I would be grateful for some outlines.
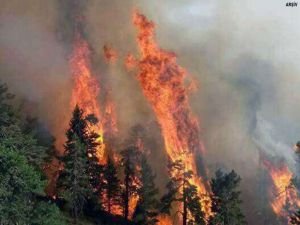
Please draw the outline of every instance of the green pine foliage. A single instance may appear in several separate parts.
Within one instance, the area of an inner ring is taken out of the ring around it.
[[[36,171],[33,167],[29,165],[25,157],[13,150],[0,146],[0,224],[4,225],[17,224],[37,224],[35,225],[65,224],[63,218],[60,213],[58,208],[53,204],[40,201],[35,197],[43,194],[43,190],[45,186],[45,182],[41,179],[41,174]],[[45,205],[49,206],[45,209]],[[44,212],[47,210],[47,213]]]
[[[139,199],[133,218],[134,222],[138,225],[153,225],[157,224],[158,220],[156,218],[158,214],[158,211],[159,201],[157,200],[158,190],[155,185],[155,176],[147,160],[145,155],[142,155],[141,160],[140,182],[140,186],[137,191],[138,197],[139,195]]]
[[[10,103],[14,98],[14,95],[8,92],[8,88],[6,84],[0,84],[0,128],[11,125],[16,123],[16,117],[15,112],[13,109],[13,108]]]
[[[111,213],[112,207],[119,207],[121,203],[121,195],[120,197],[121,190],[120,185],[120,181],[117,175],[117,171],[113,161],[109,156],[107,162],[107,163],[105,167],[104,166],[103,177],[103,184],[102,188],[103,192],[102,191],[102,196],[105,196],[105,201],[102,202],[107,212]]]
[[[9,93],[6,85],[2,84],[0,87],[0,225],[23,224],[32,224],[37,225],[58,224],[65,225],[64,219],[60,213],[58,207],[54,204],[50,203],[44,192],[45,186],[45,182],[41,168],[43,164],[43,159],[46,154],[44,146],[40,146],[31,129],[25,129],[26,121],[23,121],[20,115],[11,105],[13,100],[13,95]],[[45,205],[49,206],[49,210],[45,213]]]
[[[67,138],[64,155],[61,158],[64,168],[61,172],[57,181],[57,187],[59,194],[59,196],[67,201],[70,214],[74,217],[75,221],[81,214],[88,200],[92,198],[95,192],[92,184],[92,180],[97,179],[98,174],[91,173],[96,171],[94,167],[98,165],[95,153],[97,144],[96,141],[97,135],[88,131],[88,127],[91,122],[91,116],[85,117],[83,111],[77,105],[75,108],[66,134]]]
[[[212,197],[211,195],[212,203],[212,211],[214,215],[210,218],[209,225],[218,225],[220,224],[225,225],[239,225],[246,224],[245,217],[242,212],[241,207],[242,202],[240,198],[241,193],[238,189],[241,179],[237,174],[233,171],[227,174],[219,170],[215,174],[215,178],[211,179],[211,183]]]
[[[64,168],[59,177],[57,183],[59,192],[59,196],[66,200],[72,216],[76,218],[81,214],[84,207],[92,190],[89,184],[89,178],[87,169],[88,161],[86,154],[86,149],[82,143],[80,143],[79,138],[75,136],[72,139],[72,148],[69,149],[67,154],[61,159],[64,164]]]
[[[167,192],[161,199],[161,213],[171,214],[172,204],[178,202],[181,206],[181,212],[183,225],[200,225],[205,224],[204,215],[201,209],[200,199],[198,195],[197,187],[190,182],[193,176],[193,172],[189,170],[186,170],[184,164],[182,160],[177,160],[173,162],[169,161],[168,165],[168,169],[170,177],[170,181],[166,184]]]
[[[22,121],[21,117],[19,112],[16,112],[11,105],[11,104],[14,99],[14,95],[10,94],[6,85],[2,84],[0,87],[0,141],[2,145],[9,148],[19,152],[19,154],[24,155],[27,159],[29,163],[39,168],[42,166],[46,157],[46,150],[44,146],[38,145],[37,139],[35,139],[30,130],[25,129],[26,121]]]
[[[30,222],[31,225],[67,225],[66,219],[62,214],[58,207],[55,205],[49,202],[40,201],[35,204]]]
[[[1,202],[0,209],[0,224],[6,224],[29,223],[31,217],[30,215],[33,210],[34,202],[32,201],[34,193],[42,193],[44,184],[41,180],[41,176],[30,166],[29,166],[25,157],[19,154],[15,151],[2,146],[0,146],[0,180],[1,184],[0,189],[0,198]]]

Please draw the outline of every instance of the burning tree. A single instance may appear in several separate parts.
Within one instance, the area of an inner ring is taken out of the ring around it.
[[[233,171],[225,175],[220,169],[215,173],[215,177],[211,181],[212,197],[211,195],[212,203],[212,208],[213,216],[211,216],[209,223],[211,225],[220,225],[218,224],[227,225],[239,225],[246,224],[245,217],[242,212],[240,206],[242,202],[240,199],[241,192],[236,189],[238,188],[241,178]]]
[[[140,159],[140,154],[139,150],[135,146],[131,146],[121,152],[121,165],[124,169],[123,174],[124,178],[123,179],[122,197],[123,215],[125,219],[126,219],[130,218],[129,217],[131,213],[131,216],[136,206],[137,200],[137,193],[139,185],[139,181],[137,167],[138,163]]]
[[[198,196],[205,196],[210,191],[206,179],[206,170],[202,160],[204,149],[203,145],[199,138],[199,127],[197,119],[193,114],[189,103],[188,96],[189,89],[185,86],[187,74],[186,70],[177,64],[175,54],[160,48],[155,39],[155,27],[154,23],[150,21],[143,15],[135,11],[133,17],[133,22],[138,31],[137,37],[137,41],[140,52],[140,58],[135,61],[130,54],[126,60],[126,64],[131,67],[136,65],[139,71],[137,76],[144,94],[149,102],[156,116],[161,129],[164,140],[166,152],[170,159],[174,161],[181,160],[187,170],[193,171],[194,175],[189,181],[197,187]],[[203,209],[207,217],[210,215],[209,199],[201,198]]]
[[[168,169],[170,177],[170,181],[168,182],[166,187],[168,191],[161,199],[162,205],[161,213],[170,214],[173,203],[179,203],[182,209],[176,212],[182,214],[182,224],[185,225],[189,224],[190,225],[196,224],[198,225],[205,224],[204,214],[201,209],[201,205],[200,200],[198,193],[197,186],[192,184],[193,172],[185,167],[185,165],[182,160],[177,160],[173,162],[169,160]]]
[[[90,56],[91,50],[88,42],[81,37],[80,33],[76,33],[75,42],[74,40],[73,49],[70,59],[70,64],[71,72],[74,83],[74,87],[72,93],[71,108],[78,104],[79,107],[85,110],[85,115],[94,114],[96,118],[101,118],[100,104],[98,102],[97,97],[99,93],[99,86],[97,81],[92,73]],[[102,122],[97,122],[99,123],[90,124],[89,130],[92,130],[98,134],[97,141],[99,144],[96,150],[98,161],[105,165],[105,147],[103,139],[104,130]]]
[[[59,31],[60,38],[67,42],[69,56],[68,57],[70,74],[73,82],[70,104],[72,111],[76,104],[85,111],[86,115],[90,114],[94,114],[97,118],[101,118],[102,120],[95,124],[91,125],[89,129],[99,134],[97,141],[100,143],[97,148],[97,156],[100,163],[104,165],[106,162],[106,156],[104,140],[105,126],[105,122],[111,122],[103,120],[111,118],[105,118],[104,114],[113,110],[113,104],[111,100],[104,103],[100,101],[100,95],[104,95],[104,85],[99,75],[93,68],[93,62],[94,49],[89,41],[87,32],[86,31],[86,22],[85,12],[87,4],[85,0],[72,1],[74,0],[68,0],[64,1],[60,1],[61,13],[59,20],[63,25],[63,29]],[[104,52],[107,60],[112,61],[116,58],[116,52],[108,46],[104,46]]]
[[[279,218],[287,223],[290,213],[294,211],[299,204],[299,202],[296,190],[292,183],[293,174],[283,160],[281,160],[277,163],[264,159],[264,166],[268,169],[269,175],[271,179],[271,184],[269,190],[270,204],[273,211],[277,216]]]

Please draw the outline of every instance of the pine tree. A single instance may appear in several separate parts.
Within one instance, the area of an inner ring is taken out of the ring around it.
[[[16,123],[16,116],[14,111],[11,105],[9,104],[14,97],[14,95],[8,92],[8,88],[6,84],[1,83],[0,86],[0,127],[5,126]]]
[[[45,163],[50,164],[53,159],[57,159],[57,150],[55,146],[55,139],[53,135],[51,134],[46,125],[41,122],[37,117],[33,117],[26,115],[25,122],[23,126],[23,132],[26,134],[30,135],[35,139],[37,140],[37,145],[44,149],[43,151],[46,152],[39,158],[41,159],[43,164]],[[45,167],[45,165],[42,166]]]
[[[72,118],[70,122],[70,126],[66,134],[67,138],[64,155],[61,157],[64,167],[59,176],[57,183],[58,191],[60,196],[67,200],[71,215],[74,217],[76,224],[76,220],[82,212],[83,209],[87,201],[91,198],[94,191],[92,181],[99,175],[94,174],[97,163],[95,153],[95,149],[97,145],[96,141],[97,135],[88,131],[88,127],[91,122],[90,117],[91,116],[85,117],[83,112],[77,105],[73,112]]]
[[[126,149],[121,152],[122,159],[121,160],[121,164],[123,168],[124,177],[123,182],[122,198],[123,214],[124,218],[127,219],[129,218],[129,208],[130,198],[135,196],[137,195],[138,185],[137,167],[139,160],[139,155],[140,157],[139,150],[135,147],[133,146]]]
[[[168,182],[166,187],[168,191],[161,199],[162,206],[161,211],[162,213],[171,214],[172,203],[177,202],[182,205],[182,211],[179,212],[182,214],[182,219],[183,225],[200,225],[205,224],[204,217],[201,207],[200,199],[198,195],[198,191],[196,186],[191,183],[191,180],[193,176],[193,172],[190,170],[186,170],[184,164],[182,160],[177,160],[173,162],[169,161],[168,166],[168,170],[170,177],[170,181]]]
[[[67,225],[66,219],[65,218],[62,214],[57,206],[49,202],[42,201],[38,201],[34,206],[31,219],[30,221],[30,225]]]
[[[236,189],[238,188],[241,178],[233,171],[227,174],[223,173],[220,169],[215,174],[215,178],[211,179],[211,183],[212,197],[211,195],[212,203],[212,207],[211,209],[214,215],[210,218],[209,225],[220,225],[218,224],[226,225],[238,225],[247,224],[244,216],[241,209],[241,205],[242,201],[241,202],[240,196],[241,192]]]
[[[65,224],[63,217],[60,215],[59,210],[55,205],[48,203],[47,214],[41,211],[41,207],[46,203],[40,201],[35,197],[38,195],[44,195],[43,191],[45,183],[42,179],[42,176],[33,166],[29,165],[27,159],[16,151],[0,145],[0,225],[21,224],[45,225],[56,224]],[[51,223],[47,223],[45,222],[51,219]]]
[[[146,156],[143,154],[141,158],[140,184],[140,186],[137,191],[137,192],[139,199],[133,218],[134,222],[138,225],[153,225],[157,223],[158,221],[156,218],[158,214],[157,207],[158,209],[159,203],[157,199],[156,199],[158,192],[158,190],[155,185],[155,175],[154,175],[150,166],[147,161]]]
[[[42,193],[43,184],[44,184],[41,178],[41,175],[36,172],[32,167],[28,165],[26,160],[24,156],[18,155],[18,153],[12,150],[2,146],[0,146],[0,205],[0,224],[16,224],[24,221],[24,223],[28,222],[30,213],[33,209],[34,204],[32,200],[32,193]]]
[[[20,113],[15,110],[11,105],[14,95],[8,92],[7,84],[0,84],[0,141],[3,146],[13,150],[18,151],[21,155],[25,156],[30,164],[36,167],[36,169],[40,169],[46,157],[46,153],[47,147],[39,145],[38,141],[32,133],[32,130],[26,128],[27,122],[22,120]]]
[[[121,201],[120,198],[120,191],[121,193],[120,186],[120,181],[118,178],[116,169],[114,163],[111,158],[112,157],[108,157],[107,163],[105,167],[104,166],[103,176],[103,180],[104,180],[102,188],[103,191],[102,196],[105,196],[105,200],[103,203],[105,207],[104,207],[110,214],[112,210],[112,207],[117,207],[119,206]]]
[[[0,224],[4,225],[17,224],[47,225],[53,224],[57,224],[65,225],[64,219],[61,215],[58,208],[55,204],[44,202],[49,201],[44,192],[45,186],[45,181],[43,175],[42,166],[45,162],[46,150],[51,146],[46,143],[42,143],[40,136],[35,135],[32,127],[27,127],[28,121],[25,121],[21,112],[22,108],[18,111],[11,105],[14,96],[8,92],[8,87],[4,84],[0,84]]]

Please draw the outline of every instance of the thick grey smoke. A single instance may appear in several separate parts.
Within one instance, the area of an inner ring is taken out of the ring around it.
[[[143,96],[133,73],[126,73],[122,61],[127,52],[136,53],[135,30],[131,23],[131,14],[134,8],[138,8],[157,24],[157,38],[162,47],[176,52],[180,63],[199,82],[199,90],[190,97],[195,114],[199,116],[202,129],[202,136],[207,149],[207,163],[212,171],[218,167],[236,170],[244,179],[244,188],[257,174],[259,158],[258,149],[273,157],[285,158],[292,170],[294,166],[292,145],[300,138],[300,85],[299,47],[300,33],[299,29],[300,16],[298,8],[287,8],[284,1],[278,0],[264,2],[257,0],[233,1],[221,0],[202,1],[196,0],[185,1],[177,0],[136,0],[42,1],[35,0],[13,1],[0,0],[1,7],[0,12],[0,62],[1,80],[7,81],[17,94],[38,104],[38,112],[56,134],[62,135],[64,128],[57,127],[69,111],[69,99],[71,88],[67,59],[67,53],[74,28],[70,25],[77,18],[73,18],[72,10],[79,10],[84,22],[83,32],[94,50],[95,68],[111,87],[112,93],[117,109],[120,131],[120,135],[125,136],[132,125],[152,123],[155,119],[151,109]],[[114,65],[106,65],[103,58],[103,47],[107,43],[118,51],[119,61]],[[157,129],[147,129],[157,135]]]
[[[69,109],[68,105],[70,93],[65,91],[70,89],[70,78],[68,75],[68,67],[66,58],[64,56],[64,47],[57,41],[55,33],[56,25],[56,12],[53,3],[48,2],[43,4],[39,1],[0,1],[1,6],[0,15],[0,71],[1,75],[0,78],[2,82],[7,82],[10,88],[15,93],[17,97],[27,101],[31,107],[30,111],[36,116],[38,114],[41,119],[45,122],[54,134],[64,134],[64,128],[60,125],[65,121],[64,117],[69,115]]]
[[[165,1],[161,4],[149,3],[145,9],[158,25],[158,36],[163,46],[174,49],[183,65],[190,70],[192,74],[198,78],[200,83],[200,91],[196,95],[193,103],[200,113],[205,137],[209,144],[208,149],[218,161],[215,153],[220,152],[221,158],[226,157],[226,152],[235,153],[227,155],[232,159],[240,160],[241,154],[245,158],[255,157],[256,151],[255,146],[249,149],[248,143],[262,127],[261,122],[266,121],[282,134],[276,141],[290,147],[284,154],[293,154],[291,146],[297,139],[297,131],[299,134],[299,108],[298,104],[300,91],[297,84],[300,80],[297,74],[300,69],[296,62],[300,55],[296,50],[299,45],[296,41],[300,34],[295,28],[299,25],[300,18],[296,11],[286,7],[283,1],[274,1],[270,3],[262,3],[258,1],[212,1],[206,2],[192,1],[188,3],[180,1]],[[228,165],[232,167],[231,160],[224,160]],[[257,119],[258,113],[262,119]],[[252,164],[252,160],[246,160]]]

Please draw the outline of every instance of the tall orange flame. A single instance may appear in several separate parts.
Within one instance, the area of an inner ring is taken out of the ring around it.
[[[91,66],[90,56],[91,52],[88,44],[78,33],[73,44],[73,50],[70,58],[69,63],[71,70],[71,74],[73,79],[74,85],[72,93],[71,104],[72,110],[77,103],[85,111],[86,115],[93,114],[99,119],[101,118],[100,106],[97,99],[99,92],[99,86],[96,79],[92,73]],[[100,135],[98,140],[100,144],[97,150],[97,156],[100,163],[105,163],[105,148],[103,140],[103,125],[100,121],[90,129]]]
[[[276,165],[276,166],[269,161],[264,160],[264,166],[268,169],[273,185],[270,189],[270,194],[272,198],[270,205],[271,204],[272,209],[277,216],[285,218],[288,218],[289,214],[289,210],[293,210],[297,207],[300,207],[300,200],[295,189],[291,184],[291,180],[293,176],[292,172],[289,169],[286,164]]]
[[[108,93],[105,105],[104,116],[104,123],[105,137],[108,135],[115,135],[118,131],[117,122],[116,109],[114,104],[113,101],[112,102],[109,96],[110,96]]]
[[[150,103],[155,113],[161,128],[168,156],[173,160],[182,159],[185,164],[186,169],[194,171],[195,176],[192,182],[197,186],[203,200],[205,195],[207,199],[203,202],[204,210],[207,216],[210,214],[209,199],[207,196],[208,190],[207,185],[202,177],[197,177],[197,167],[195,159],[195,155],[203,154],[204,150],[199,137],[199,128],[197,119],[193,115],[188,100],[188,90],[185,86],[185,78],[187,74],[184,68],[180,67],[177,63],[175,54],[161,49],[156,42],[154,31],[155,26],[153,22],[149,21],[145,16],[135,11],[133,17],[133,22],[138,30],[137,40],[140,53],[140,58],[137,62],[139,70],[138,78],[144,94]],[[133,61],[131,55],[126,59],[126,63]],[[203,175],[207,171],[201,171]]]

